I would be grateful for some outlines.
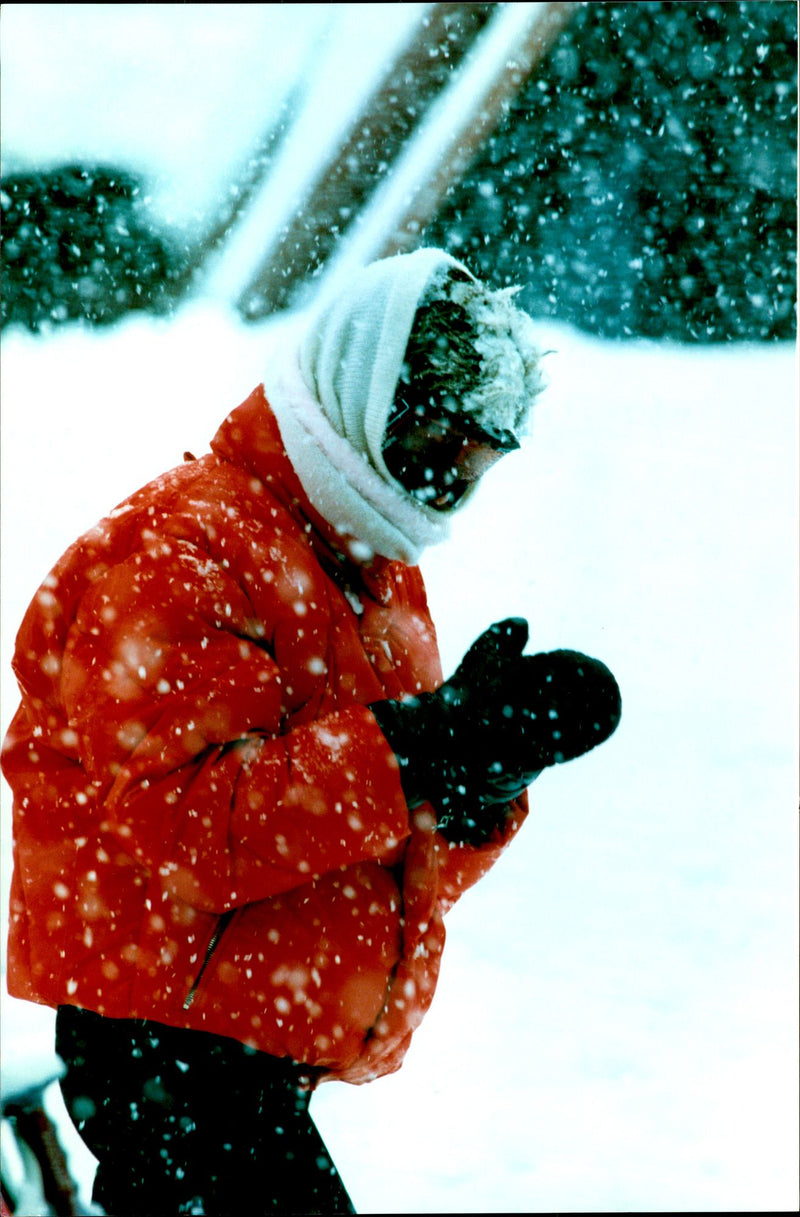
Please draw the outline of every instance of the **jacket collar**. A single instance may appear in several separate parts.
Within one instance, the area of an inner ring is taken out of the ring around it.
[[[244,402],[229,414],[216,433],[210,445],[215,455],[243,469],[269,487],[270,491],[295,517],[321,558],[338,566],[351,564],[376,568],[385,565],[385,560],[376,561],[373,551],[355,538],[344,535],[317,510],[310,500],[287,454],[275,414],[266,398],[263,385],[258,385]]]

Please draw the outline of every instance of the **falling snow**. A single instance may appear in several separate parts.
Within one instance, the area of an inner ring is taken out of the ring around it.
[[[625,707],[622,728],[605,748],[536,782],[531,817],[496,870],[448,915],[448,948],[438,994],[401,1072],[365,1087],[323,1086],[311,1110],[360,1211],[779,1210],[796,1206],[796,932],[796,455],[794,317],[794,4],[586,5],[516,109],[517,136],[502,126],[424,241],[441,241],[499,285],[521,281],[544,348],[550,386],[537,407],[532,436],[465,508],[451,543],[426,555],[423,566],[446,671],[489,622],[514,612],[528,616],[536,649],[573,645],[604,658],[619,677]],[[151,192],[151,165],[132,146],[95,140],[76,172],[36,148],[31,158],[48,169],[52,204],[45,221],[32,215],[30,165],[3,150],[20,206],[4,253],[9,265],[27,267],[15,322],[3,334],[3,728],[16,702],[10,663],[14,631],[35,588],[61,551],[121,498],[192,451],[202,455],[221,420],[260,380],[271,326],[247,326],[220,299],[175,293],[186,231],[262,124],[264,11],[282,6],[205,6],[217,33],[207,39],[237,113],[209,115],[208,72],[195,71],[197,112],[218,136],[219,160],[194,154],[174,176],[180,198]],[[5,1086],[53,1073],[50,1012],[5,998],[2,1025]],[[178,67],[203,55],[202,23],[172,7],[162,46]],[[157,655],[132,648],[109,680],[150,680],[163,698],[185,690],[157,673]],[[285,976],[275,1005],[287,1020],[301,1004],[313,1015],[316,968]],[[69,130],[73,114],[44,87],[64,74],[34,75],[24,70],[51,109],[38,129]],[[95,901],[100,850],[79,875],[91,944],[104,911]],[[54,1086],[47,1096],[84,1187],[93,1164],[70,1133]],[[307,622],[314,609],[308,590],[264,573],[263,580]],[[35,136],[36,99],[15,110],[12,72],[6,129]],[[155,157],[156,185],[180,159],[174,123]],[[157,39],[123,13],[122,35],[144,60]],[[286,74],[303,60],[290,23],[281,26]],[[88,54],[76,82],[113,69],[115,56]],[[437,1135],[416,1137],[399,1173],[396,1144],[420,1123]],[[354,6],[374,41],[386,6]],[[3,892],[8,890],[9,791],[3,788]],[[76,193],[88,204],[81,225],[62,240]],[[111,240],[113,271],[87,253]],[[34,294],[30,267],[46,288],[44,318]],[[77,818],[97,796],[90,786],[74,800]],[[55,679],[60,661],[46,652],[40,670]],[[325,658],[311,654],[308,675],[324,675]],[[135,723],[123,743],[133,748],[144,728]],[[104,6],[86,46],[116,6]],[[55,879],[53,894],[67,901],[72,889]],[[274,64],[276,107],[285,78]],[[337,71],[339,92],[354,85]]]

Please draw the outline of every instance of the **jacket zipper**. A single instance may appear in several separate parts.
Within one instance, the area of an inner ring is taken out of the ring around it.
[[[207,946],[202,964],[183,1004],[183,1009],[188,1010],[192,1004],[203,976],[212,958],[226,929],[236,910],[231,909],[221,915]]]

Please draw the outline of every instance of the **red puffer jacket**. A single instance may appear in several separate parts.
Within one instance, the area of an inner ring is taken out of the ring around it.
[[[23,698],[4,745],[3,769],[14,792],[14,854],[8,988],[16,996],[52,1005],[75,1004],[111,1017],[142,1017],[223,1034],[357,1083],[396,1069],[433,995],[444,941],[442,914],[493,863],[526,814],[524,800],[510,807],[505,826],[483,847],[451,846],[439,835],[429,806],[410,815],[399,783],[397,764],[367,704],[436,687],[442,677],[420,571],[378,558],[363,568],[340,558],[333,531],[311,507],[289,463],[261,388],[222,425],[207,456],[189,462],[140,490],[70,548],[39,589],[21,626],[14,663]]]

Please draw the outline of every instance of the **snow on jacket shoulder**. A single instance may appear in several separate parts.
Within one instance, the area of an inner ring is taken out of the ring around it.
[[[224,1034],[355,1083],[395,1070],[432,997],[444,941],[443,912],[491,866],[525,815],[525,801],[511,806],[505,827],[481,848],[449,846],[437,833],[430,807],[408,813],[394,756],[367,705],[435,687],[442,681],[436,642],[419,570],[378,558],[362,568],[338,553],[335,534],[311,507],[285,455],[274,418],[260,388],[222,424],[209,455],[187,463],[133,495],[69,549],[39,589],[19,631],[14,664],[23,699],[4,743],[3,769],[14,793],[14,852],[9,953],[9,990],[13,995],[52,1005],[75,1003],[111,1017],[143,1017]]]

